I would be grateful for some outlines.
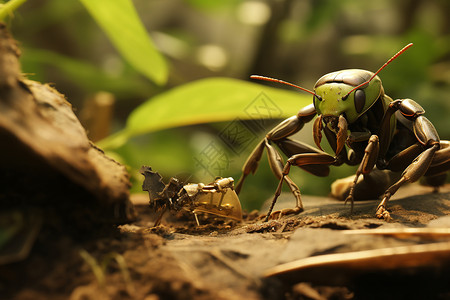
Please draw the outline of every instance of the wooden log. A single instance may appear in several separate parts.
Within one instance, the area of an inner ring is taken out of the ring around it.
[[[34,206],[44,211],[48,209],[55,210],[65,218],[64,214],[69,214],[71,220],[78,224],[93,222],[103,222],[124,223],[132,221],[135,217],[134,207],[129,200],[129,176],[124,166],[107,156],[89,140],[84,129],[73,112],[70,104],[63,95],[48,85],[26,79],[21,73],[19,58],[20,52],[15,41],[10,36],[4,24],[0,24],[0,210],[22,206]]]

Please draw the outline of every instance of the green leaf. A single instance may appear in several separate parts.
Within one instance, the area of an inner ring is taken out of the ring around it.
[[[168,68],[165,59],[157,50],[140,20],[131,0],[80,0],[92,16],[103,29],[117,49],[130,64],[137,70],[159,85],[165,84],[168,76]]]
[[[251,119],[284,118],[296,114],[300,108],[312,103],[311,96],[304,93],[290,91],[279,88],[274,88],[240,80],[227,78],[210,78],[196,81],[177,87],[156,96],[135,109],[128,118],[125,129],[107,138],[99,143],[100,147],[109,149],[118,147],[127,141],[130,137],[169,128],[196,124],[229,121],[239,118],[244,120]]]
[[[0,2],[0,21],[3,21],[7,16],[12,14],[15,10],[23,4],[27,0],[12,0],[4,4],[1,4]]]

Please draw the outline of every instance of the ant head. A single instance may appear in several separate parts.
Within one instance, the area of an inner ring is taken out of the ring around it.
[[[366,81],[355,87],[351,90],[345,95],[343,96],[343,100],[344,100],[354,91],[358,89],[363,88],[369,84],[377,75],[381,70],[382,70],[390,63],[403,53],[410,47],[414,44],[413,43],[409,43],[399,51],[393,56],[385,63]],[[257,75],[251,75],[250,78],[255,79],[267,81],[276,82],[288,85],[309,93],[318,98],[321,98],[315,92],[294,84],[283,80]]]

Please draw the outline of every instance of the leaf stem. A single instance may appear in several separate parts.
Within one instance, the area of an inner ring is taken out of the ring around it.
[[[23,4],[27,0],[12,0],[2,5],[0,3],[0,21],[3,21],[7,16],[12,14],[15,10]]]

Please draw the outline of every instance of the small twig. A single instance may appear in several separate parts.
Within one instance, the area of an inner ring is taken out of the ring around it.
[[[217,249],[213,249],[213,250],[206,252],[209,254],[214,258],[221,262],[222,264],[240,276],[246,279],[254,282],[255,284],[259,285],[262,283],[259,279],[252,276],[243,271],[240,267],[236,266],[232,261],[223,255],[221,251]]]
[[[277,233],[283,233],[283,232],[287,226],[287,222],[285,222],[287,221],[283,222],[282,226],[277,230]]]

